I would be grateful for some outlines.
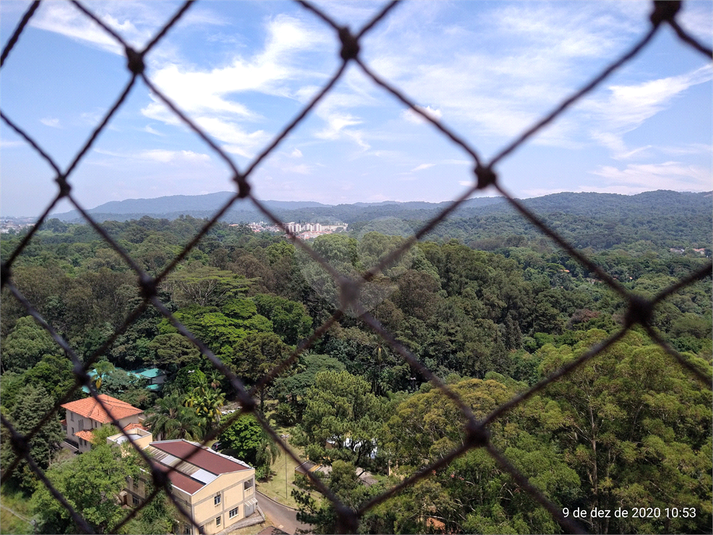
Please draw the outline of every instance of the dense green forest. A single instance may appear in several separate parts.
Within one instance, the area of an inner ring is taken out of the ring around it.
[[[587,270],[510,214],[451,219],[376,279],[363,305],[430,370],[439,376],[481,417],[621,328],[627,305]],[[599,533],[697,533],[711,530],[711,393],[636,327],[614,347],[498,419],[490,426],[493,444],[555,504],[569,509],[660,508],[660,517],[581,519],[588,530]],[[453,403],[418,374],[359,318],[348,314],[281,376],[258,392],[258,407],[276,425],[291,429],[291,442],[315,462],[332,467],[325,481],[347,505],[356,507],[465,443],[464,421]],[[159,299],[239,377],[251,386],[280,362],[336,310],[329,279],[282,236],[219,223],[159,287]],[[89,226],[53,220],[46,222],[12,267],[12,280],[20,291],[85,360],[90,356],[141,302],[135,273]],[[200,439],[221,424],[220,408],[235,399],[226,381],[185,337],[150,306],[94,365],[99,390],[143,408],[155,437]],[[482,450],[473,450],[366,513],[359,528],[364,533],[560,533],[561,527]],[[697,213],[684,226],[673,212],[643,220],[636,214],[616,213],[606,221],[575,213],[548,216],[554,225],[627,288],[649,298],[706,263],[710,255],[711,213]],[[31,429],[74,383],[70,360],[6,290],[2,293],[2,411],[23,433]],[[656,308],[652,321],[663,337],[692,363],[711,374],[711,278],[684,287]],[[136,466],[101,445],[74,459],[58,459],[59,421],[53,418],[29,445],[34,457],[52,479],[99,530],[109,529],[120,516],[115,507],[94,508],[70,474],[100,465],[128,475]],[[170,220],[146,218],[102,224],[109,234],[151,276],[160,273],[206,221],[186,217]],[[368,224],[354,221],[351,232],[318,237],[311,245],[342,273],[353,274],[369,268],[405,238],[370,232]],[[270,463],[279,453],[255,420],[242,417],[219,436],[222,449],[255,465],[258,477],[270,478]],[[22,462],[5,491],[24,495],[42,532],[73,533],[76,527]],[[334,533],[336,517],[329,504],[305,490],[295,491],[302,517],[322,533]],[[126,526],[127,533],[162,533],[170,523],[170,508],[162,498]],[[164,369],[170,378],[161,393],[149,392],[129,371],[153,365]],[[120,492],[123,479],[94,476],[102,493]],[[0,244],[3,260],[18,246],[21,235],[6,235]],[[2,467],[14,458],[6,439],[2,441]],[[691,509],[693,514],[666,516],[665,508]],[[373,477],[368,485],[359,476],[366,471]]]

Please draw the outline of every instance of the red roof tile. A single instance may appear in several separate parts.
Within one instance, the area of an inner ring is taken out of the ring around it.
[[[75,433],[75,436],[89,442],[92,442],[94,437],[92,431],[86,430],[82,430]]]
[[[248,467],[230,460],[223,456],[206,449],[195,446],[187,441],[179,440],[173,441],[164,441],[154,442],[149,445],[176,457],[184,459],[189,457],[188,462],[216,475],[249,469]]]
[[[94,397],[90,397],[61,405],[62,407],[83,417],[92,419],[101,423],[110,423],[111,419],[107,413]],[[143,411],[127,403],[104,394],[98,396],[116,420],[119,420],[130,416],[142,413]]]

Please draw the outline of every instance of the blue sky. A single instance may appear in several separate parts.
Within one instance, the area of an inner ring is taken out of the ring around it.
[[[423,1],[402,3],[363,40],[361,57],[377,72],[466,139],[486,160],[634,43],[648,28],[649,2],[485,2]],[[712,189],[712,66],[703,56],[680,43],[669,28],[664,28],[647,49],[530,142],[497,166],[503,185],[519,198],[563,191],[592,191],[630,194],[651,190],[706,191]],[[147,75],[244,167],[311,98],[338,67],[339,44],[331,28],[296,4],[283,2],[199,1],[147,58]],[[336,203],[453,199],[472,182],[472,164],[466,154],[372,83],[353,64],[334,90],[251,177],[258,198]],[[71,4],[56,0],[43,3],[2,69],[0,92],[2,109],[65,168],[129,79],[121,49]],[[139,83],[70,179],[78,199],[88,208],[113,200],[180,194],[193,195],[233,189],[228,166]],[[38,215],[56,194],[52,170],[5,125],[0,127],[1,213],[6,216]],[[178,2],[103,1],[85,4],[136,47],[142,47],[177,8]],[[713,30],[713,2],[694,1],[685,3],[679,22],[710,47]],[[357,29],[382,6],[381,2],[316,2],[340,23]],[[0,33],[4,44],[30,2],[5,0],[0,3]]]

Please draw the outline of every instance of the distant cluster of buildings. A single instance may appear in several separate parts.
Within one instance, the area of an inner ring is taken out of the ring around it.
[[[313,239],[321,235],[337,232],[346,232],[349,224],[343,223],[339,223],[332,225],[325,225],[318,223],[309,223],[289,222],[284,224],[289,232],[303,239]],[[272,232],[279,233],[284,230],[275,225],[270,225],[262,221],[254,223],[250,223],[249,226],[254,232]]]
[[[0,234],[18,233],[25,228],[29,227],[34,225],[34,220],[31,218],[2,218],[0,221]]]
[[[685,248],[671,248],[669,249],[670,253],[682,255],[685,254],[686,250]],[[693,248],[692,250],[693,252],[703,256],[707,255],[706,254],[706,249],[704,248]]]

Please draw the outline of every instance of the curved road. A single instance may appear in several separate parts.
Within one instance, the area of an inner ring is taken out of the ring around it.
[[[258,491],[256,495],[259,505],[265,515],[272,523],[277,528],[289,534],[294,534],[297,529],[309,531],[312,527],[308,524],[304,524],[297,521],[296,516],[296,511],[277,502],[269,498]]]

